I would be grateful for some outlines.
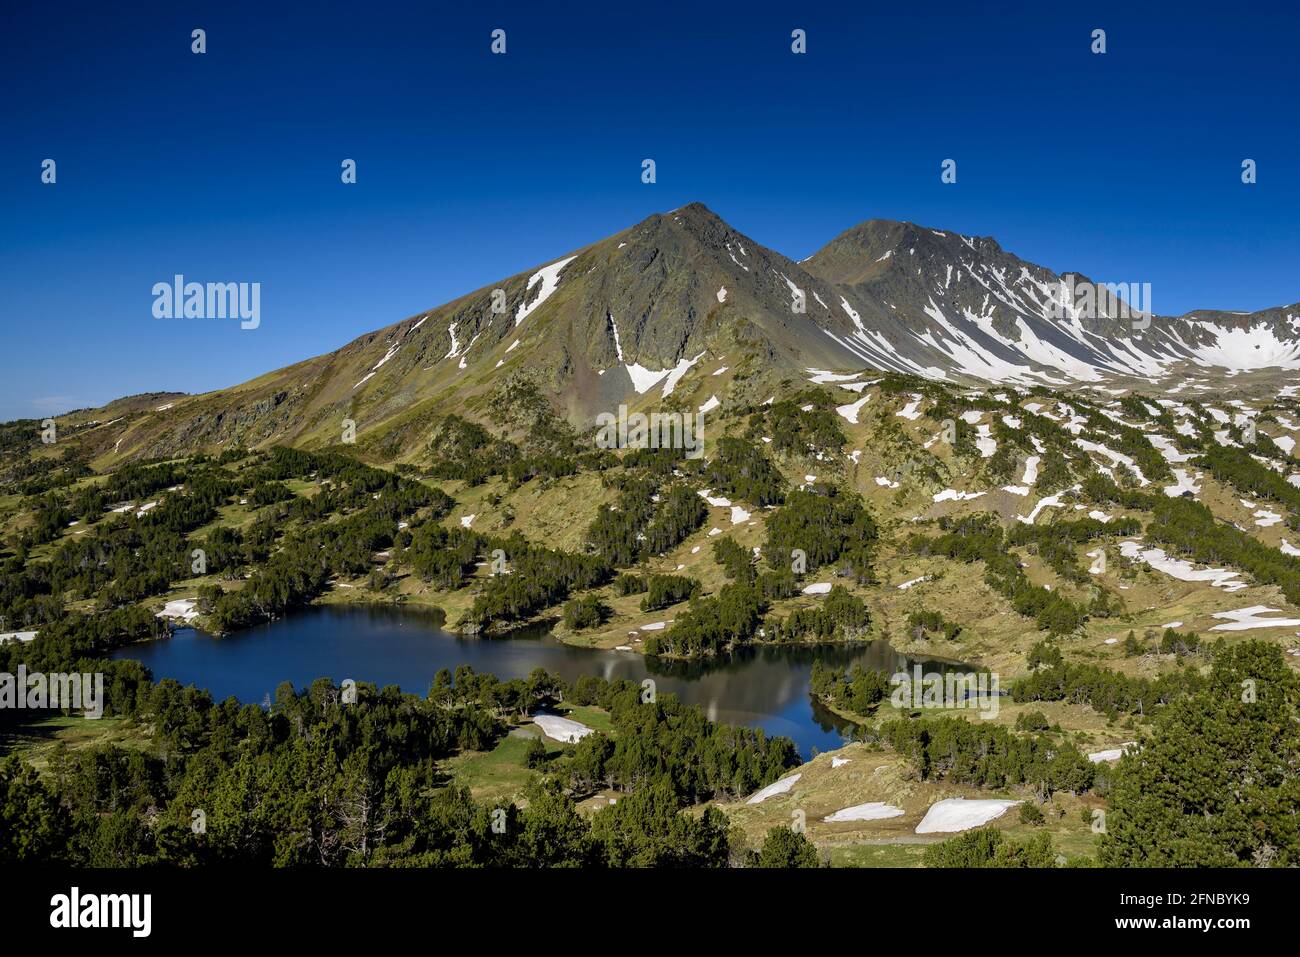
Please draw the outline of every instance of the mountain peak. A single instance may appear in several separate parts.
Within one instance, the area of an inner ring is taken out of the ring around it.
[[[530,379],[576,422],[626,402],[649,407],[666,400],[683,405],[759,404],[811,370],[891,371],[940,380],[1049,386],[1083,382],[1131,386],[1189,372],[1300,371],[1300,309],[1282,307],[1253,314],[1203,311],[1181,318],[1148,317],[1144,325],[1109,308],[1119,298],[1061,303],[1062,276],[1006,252],[996,241],[903,221],[872,218],[847,230],[799,264],[735,230],[702,202],[691,202],[420,314],[362,336],[333,353],[309,359],[224,392],[157,402],[129,436],[115,435],[116,454],[160,457],[183,447],[330,439],[345,417],[368,430],[390,429],[394,449],[407,449],[422,440],[421,424],[440,409],[480,409],[516,372]],[[1133,306],[1149,313],[1149,297]]]
[[[838,250],[852,250],[857,257],[865,255],[883,260],[888,258],[885,254],[901,247],[912,248],[946,247],[955,250],[962,246],[974,252],[1002,253],[1002,248],[993,237],[970,236],[909,221],[873,218],[847,229],[829,242],[810,259],[815,260],[824,253],[833,253]]]
[[[665,215],[671,215],[680,213],[694,215],[702,215],[716,219],[721,219],[707,205],[699,201],[693,201],[670,211]]]
[[[707,242],[735,232],[723,219],[701,202],[692,202],[668,211],[653,214],[632,229],[660,228],[684,231]]]

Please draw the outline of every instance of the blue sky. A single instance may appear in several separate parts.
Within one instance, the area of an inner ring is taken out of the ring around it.
[[[363,333],[538,264],[660,212],[697,199],[761,243],[801,259],[851,225],[878,216],[993,237],[1025,259],[1111,281],[1151,281],[1156,312],[1259,308],[1300,300],[1300,148],[1293,46],[1300,15],[1279,5],[863,4],[484,4],[449,13],[430,4],[332,3],[281,11],[266,3],[9,4],[0,13],[0,324],[0,418],[39,416],[143,391],[217,389],[338,346]],[[154,319],[151,287],[179,272],[191,280],[261,282],[261,327],[245,332],[232,321]],[[507,55],[490,55],[490,31],[507,30]],[[1240,162],[1255,158],[1260,182],[1242,186]],[[358,161],[358,184],[340,184],[342,159]],[[940,161],[957,159],[958,183],[940,183]],[[790,53],[790,31],[807,30],[808,54]],[[57,160],[57,184],[40,184],[40,162]],[[1090,32],[1106,28],[1108,53],[1092,55]],[[208,53],[189,52],[194,27],[207,30]],[[640,162],[655,158],[659,182],[643,185]]]

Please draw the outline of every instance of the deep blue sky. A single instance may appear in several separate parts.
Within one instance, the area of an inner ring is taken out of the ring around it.
[[[1203,308],[1253,309],[1300,300],[1300,140],[1294,46],[1300,15],[1279,5],[922,3],[782,4],[462,4],[314,3],[280,12],[273,3],[8,3],[0,14],[0,418],[39,416],[147,390],[208,391],[298,360],[695,199],[761,243],[800,259],[858,221],[881,216],[998,238],[1007,249],[1055,269],[1076,269],[1104,281],[1151,281],[1157,313]],[[232,321],[153,319],[151,286],[179,272],[194,280],[262,282],[262,327],[244,332]],[[1242,158],[1258,160],[1259,184],[1240,184]],[[507,29],[508,54],[489,54],[489,32]],[[343,158],[359,161],[358,185],[339,183]],[[1089,53],[1092,28],[1108,30],[1108,54]],[[40,162],[57,159],[58,185],[40,184]],[[790,53],[792,28],[808,30],[808,54]],[[940,184],[939,163],[958,160],[958,184]],[[190,53],[192,28],[207,29],[208,53]],[[640,161],[657,160],[658,184],[640,183]]]

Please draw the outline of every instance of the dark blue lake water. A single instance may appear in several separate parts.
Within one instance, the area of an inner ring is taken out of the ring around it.
[[[814,747],[823,752],[843,745],[851,728],[847,722],[813,702],[808,693],[813,661],[844,667],[855,662],[892,673],[912,663],[881,641],[849,646],[786,647],[768,646],[748,649],[723,660],[700,663],[663,663],[634,652],[588,649],[565,645],[538,628],[509,637],[463,638],[440,628],[438,617],[417,611],[385,606],[320,606],[219,639],[191,628],[178,628],[171,638],[129,646],[118,651],[114,657],[140,659],[158,678],[168,677],[211,690],[215,701],[232,695],[247,703],[259,703],[286,679],[301,689],[319,677],[399,686],[404,692],[425,695],[437,670],[467,665],[502,678],[524,677],[539,666],[571,682],[584,674],[639,681],[653,677],[658,693],[676,693],[684,702],[701,705],[712,720],[763,728],[768,734],[790,736],[806,760]]]

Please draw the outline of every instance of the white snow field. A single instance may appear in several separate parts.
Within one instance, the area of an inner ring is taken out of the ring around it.
[[[956,501],[967,500],[978,498],[986,494],[985,492],[973,492],[959,491],[951,489],[946,489],[932,496],[934,502],[937,503],[950,500]]]
[[[1022,803],[1014,800],[953,798],[939,801],[932,805],[916,828],[916,833],[951,833],[978,827],[1001,816],[1010,808]]]
[[[1087,754],[1088,760],[1093,763],[1111,762],[1119,760],[1128,749],[1135,746],[1137,742],[1126,742],[1117,747]]]
[[[558,741],[569,743],[575,743],[587,735],[594,733],[593,729],[573,720],[553,715],[534,715],[534,721],[542,730],[546,736]]]
[[[839,406],[835,409],[839,415],[852,424],[858,424],[859,419],[858,417],[862,408],[871,398],[869,393],[855,402]]]
[[[559,283],[560,273],[567,264],[577,257],[573,256],[548,265],[532,275],[528,281],[525,302],[521,304],[516,314],[516,327],[520,324],[549,298],[557,290]],[[527,302],[527,293],[531,293],[535,286],[540,283],[540,288],[536,297],[531,303]]]
[[[823,818],[824,822],[831,823],[850,821],[864,821],[886,819],[901,816],[906,813],[903,809],[881,802],[870,802],[841,809]]]
[[[779,780],[765,787],[754,794],[747,800],[747,804],[758,804],[774,796],[788,792],[801,777],[801,773],[796,773]]]
[[[1261,605],[1256,605],[1234,611],[1213,613],[1212,618],[1228,620],[1225,624],[1216,625],[1210,630],[1223,631],[1240,631],[1260,628],[1300,626],[1300,619],[1290,618],[1265,618],[1264,615],[1277,614],[1280,610]]]
[[[165,603],[163,610],[157,613],[155,617],[169,619],[181,619],[188,622],[200,616],[196,609],[197,599],[174,599]]]
[[[1226,591],[1233,591],[1247,587],[1247,583],[1239,580],[1240,573],[1220,568],[1197,569],[1191,562],[1168,557],[1164,550],[1159,548],[1143,548],[1138,542],[1126,541],[1120,545],[1121,556],[1131,560],[1141,560],[1157,570],[1179,580],[1191,582],[1209,582],[1212,586],[1222,588]]]

